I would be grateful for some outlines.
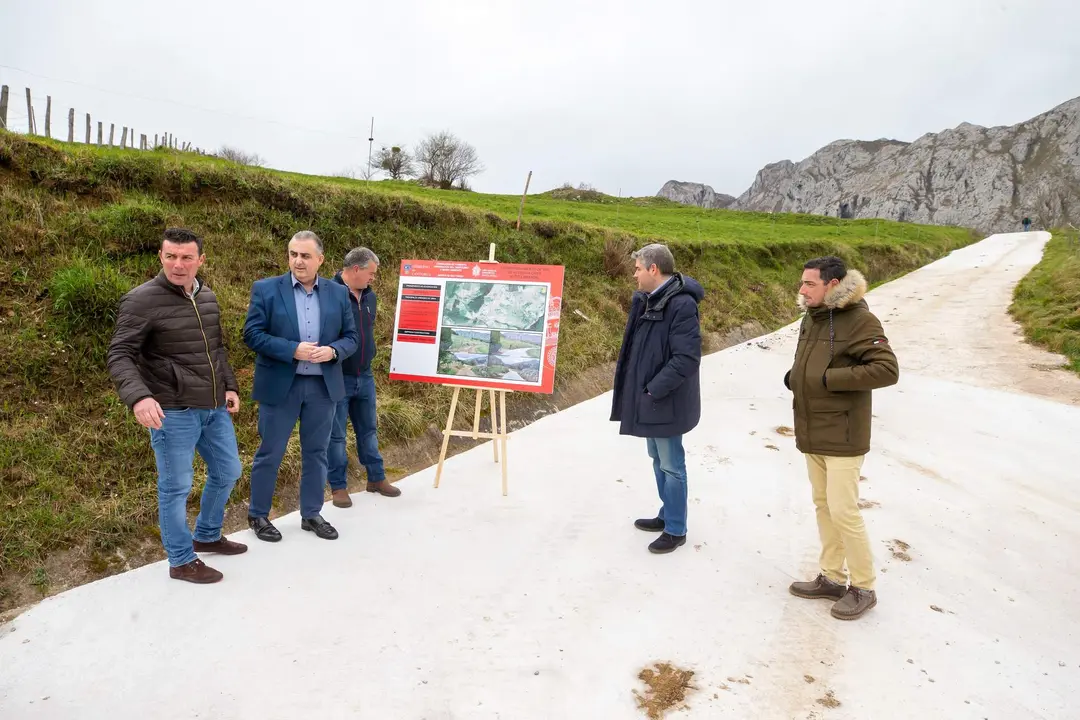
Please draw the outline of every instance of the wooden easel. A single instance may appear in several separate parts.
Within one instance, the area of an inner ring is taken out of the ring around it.
[[[501,457],[502,495],[507,496],[508,453],[507,448],[507,422],[505,398],[507,390],[487,389],[491,414],[491,432],[479,432],[479,426],[482,402],[485,389],[461,385],[448,385],[454,388],[446,425],[443,431],[443,439],[433,487],[438,488],[449,442],[451,436],[478,439],[483,438],[492,440],[493,454],[495,463],[500,463],[499,444],[502,450]],[[475,390],[476,394],[474,412],[472,431],[453,430],[453,426],[461,389]],[[495,263],[495,244],[491,243],[489,249],[489,258],[480,263]],[[499,397],[499,409],[496,413],[496,392]]]

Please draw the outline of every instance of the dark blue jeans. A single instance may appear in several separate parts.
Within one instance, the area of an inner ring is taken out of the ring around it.
[[[207,478],[201,500],[200,512],[196,520],[194,538],[201,542],[212,542],[221,538],[224,510],[230,494],[242,471],[232,419],[224,407],[213,409],[165,409],[161,429],[150,428],[151,444],[154,451],[158,473],[158,507],[161,538],[170,566],[175,567],[189,563],[196,559],[192,541],[193,537],[187,525],[186,503],[192,489],[194,474],[193,463],[196,449],[207,465]]]
[[[250,517],[268,517],[271,507],[280,465],[293,430],[298,420],[302,462],[300,497],[301,518],[309,518],[320,514],[324,501],[324,488],[327,472],[327,449],[335,410],[321,375],[296,375],[284,402],[274,405],[260,403],[258,425],[261,442],[253,460],[251,475],[251,499],[248,512]]]
[[[368,482],[375,483],[385,480],[384,463],[378,449],[375,383],[373,374],[369,371],[356,376],[345,375],[346,398],[337,403],[328,451],[328,481],[332,490],[345,489],[347,485],[347,469],[346,430],[350,418],[355,432],[358,459],[365,468]]]
[[[648,452],[653,461],[653,468],[659,494],[662,504],[657,517],[665,522],[664,531],[670,535],[679,536],[686,535],[687,509],[688,492],[684,450],[681,435],[667,438],[647,438]]]

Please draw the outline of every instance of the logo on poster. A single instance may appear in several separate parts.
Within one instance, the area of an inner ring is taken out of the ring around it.
[[[556,359],[557,351],[557,346],[552,346],[549,350],[547,354],[547,364],[554,368]]]
[[[405,264],[403,270],[405,273],[409,273],[412,269],[412,265],[410,264]]]
[[[561,298],[556,296],[552,296],[549,301],[548,314],[550,318],[559,318],[561,309]]]
[[[481,269],[479,265],[474,265],[472,269],[472,274],[474,277],[478,277],[481,273]]]

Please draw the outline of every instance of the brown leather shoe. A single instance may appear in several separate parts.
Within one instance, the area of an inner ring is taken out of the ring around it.
[[[830,599],[836,601],[844,597],[847,590],[846,585],[835,583],[820,573],[814,580],[806,582],[794,582],[788,587],[792,595],[807,599]]]
[[[236,555],[241,554],[247,551],[247,545],[229,540],[222,536],[218,540],[211,542],[202,542],[197,540],[193,540],[193,548],[196,553],[215,553],[225,555]]]
[[[850,586],[844,596],[832,606],[831,613],[833,617],[843,620],[853,620],[860,617],[876,605],[876,591],[868,590]]]
[[[368,482],[366,488],[367,492],[371,492],[378,493],[387,497],[395,497],[400,496],[401,491],[386,480],[378,482]]]
[[[204,564],[200,559],[196,558],[195,560],[187,564],[176,567],[170,567],[169,573],[171,578],[190,582],[198,584],[207,584],[219,582],[223,577],[222,573]]]
[[[349,493],[347,489],[336,489],[332,491],[332,497],[333,505],[340,508],[344,508],[351,507],[353,504]]]

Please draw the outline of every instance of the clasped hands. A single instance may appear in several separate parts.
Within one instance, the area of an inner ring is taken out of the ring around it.
[[[331,361],[334,357],[334,348],[330,346],[320,346],[315,343],[305,342],[300,342],[294,354],[294,358],[298,360],[314,363],[321,363]]]

